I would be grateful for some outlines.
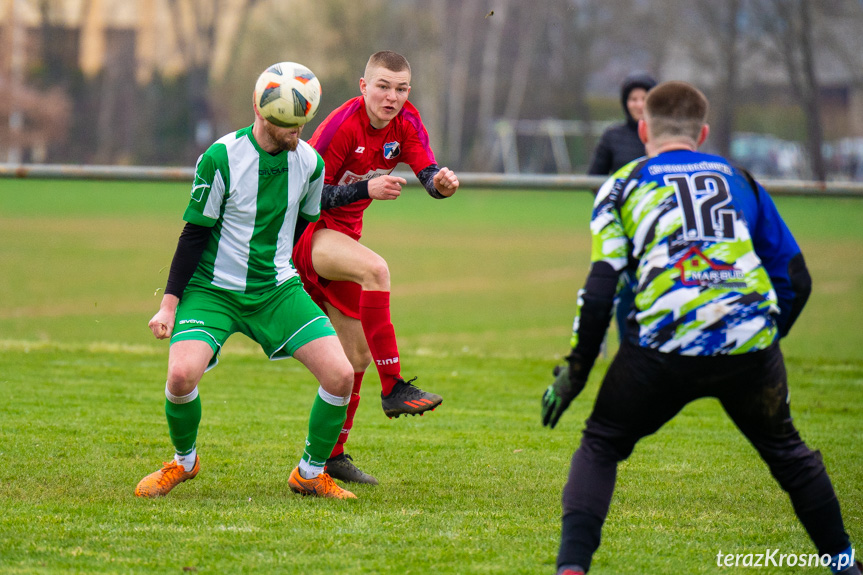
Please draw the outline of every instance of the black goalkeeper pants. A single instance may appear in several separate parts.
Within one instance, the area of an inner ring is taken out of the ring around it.
[[[793,425],[788,402],[787,375],[778,343],[765,350],[737,356],[687,357],[662,353],[625,342],[610,366],[599,390],[594,408],[586,423],[580,446],[573,456],[569,476],[563,492],[562,538],[557,565],[579,565],[587,569],[600,542],[601,529],[607,515],[614,488],[618,463],[628,457],[639,440],[657,431],[689,402],[702,397],[716,397],[728,415],[765,461],[777,482],[789,495],[796,514],[821,554],[836,555],[850,545],[842,520],[838,500],[819,453],[808,448]]]

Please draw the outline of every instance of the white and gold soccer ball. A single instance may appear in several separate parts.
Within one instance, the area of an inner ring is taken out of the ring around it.
[[[254,101],[262,116],[276,126],[289,128],[303,125],[310,121],[317,111],[321,98],[321,84],[312,71],[300,64],[292,62],[281,62],[268,67],[259,77],[256,83],[254,93]]]

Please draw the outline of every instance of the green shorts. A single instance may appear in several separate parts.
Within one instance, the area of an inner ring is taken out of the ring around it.
[[[217,365],[221,347],[230,335],[239,331],[260,344],[267,356],[273,360],[291,357],[295,351],[307,343],[322,337],[335,335],[335,331],[327,317],[304,290],[297,276],[268,291],[256,294],[243,294],[210,286],[206,287],[190,284],[185,290],[177,311],[171,343],[188,340],[198,340],[209,343],[214,353],[207,370]]]

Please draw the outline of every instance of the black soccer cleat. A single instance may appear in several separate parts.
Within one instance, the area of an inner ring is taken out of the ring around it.
[[[411,384],[417,379],[416,377],[408,381],[398,378],[390,394],[386,396],[381,393],[383,411],[388,418],[398,417],[403,414],[417,415],[434,409],[442,403],[442,396],[426,392]]]
[[[332,478],[347,482],[360,483],[374,485],[378,485],[378,480],[374,477],[362,471],[354,464],[350,455],[343,453],[339,455],[328,459],[325,466],[325,472],[329,474]]]

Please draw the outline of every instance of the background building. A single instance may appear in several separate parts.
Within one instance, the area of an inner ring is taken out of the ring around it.
[[[616,90],[622,78],[634,70],[647,70],[659,78],[694,81],[712,99],[712,150],[736,154],[755,169],[792,177],[858,178],[863,144],[863,4],[856,0],[543,0],[533,3],[499,0],[492,5],[478,0],[328,0],[0,0],[0,161],[26,162],[190,165],[213,138],[251,122],[249,98],[256,74],[275,61],[297,60],[311,67],[322,80],[324,98],[318,120],[357,91],[357,82],[369,53],[390,48],[406,54],[414,69],[412,96],[432,133],[434,150],[453,167],[474,171],[583,171],[601,128],[622,117]]]

